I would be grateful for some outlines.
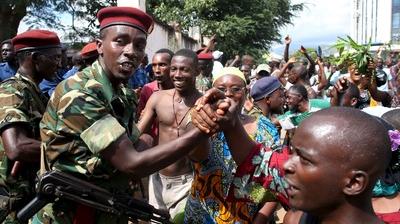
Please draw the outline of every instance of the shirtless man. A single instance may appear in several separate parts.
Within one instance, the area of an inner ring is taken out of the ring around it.
[[[201,93],[197,90],[195,85],[196,77],[199,73],[197,55],[193,51],[186,49],[181,49],[175,53],[171,61],[170,75],[174,85],[174,89],[159,91],[154,93],[148,101],[138,126],[141,133],[146,132],[150,127],[156,117],[159,119],[159,134],[158,141],[160,145],[168,142],[177,138],[189,130],[188,124],[190,120],[188,119],[190,110],[194,105],[197,99],[201,97]],[[193,172],[190,161],[187,157],[182,157],[181,159],[150,177],[149,184],[149,203],[159,209],[167,209],[173,218],[178,214],[184,211],[184,209],[193,178]]]

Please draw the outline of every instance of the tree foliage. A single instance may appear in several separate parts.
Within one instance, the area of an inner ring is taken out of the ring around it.
[[[359,44],[353,40],[349,35],[347,38],[338,37],[338,39],[334,46],[339,52],[339,56],[336,63],[341,65],[343,64],[347,66],[355,62],[357,68],[362,74],[366,74],[368,69],[368,63],[374,59],[370,52],[371,42],[371,38],[367,45],[363,45]]]
[[[199,25],[202,35],[209,36],[216,34],[218,43],[217,48],[223,51],[230,56],[237,54],[251,54],[256,56],[260,56],[262,51],[267,50],[274,41],[280,41],[279,29],[284,26],[291,23],[292,18],[295,16],[295,13],[303,9],[303,4],[291,4],[291,0],[253,0],[249,1],[237,0],[199,0],[195,1],[189,0],[148,0],[148,11],[163,22],[179,24],[183,32],[188,32],[190,27]]]
[[[117,4],[117,0],[95,0],[91,1],[81,0],[2,0],[0,7],[0,25],[3,29],[0,29],[0,40],[11,38],[16,35],[19,25],[22,20],[31,28],[40,28],[47,27],[51,29],[63,30],[67,31],[70,40],[74,40],[78,37],[82,37],[95,36],[96,20],[96,14],[99,9],[103,7]],[[74,16],[75,21],[88,21],[88,26],[83,28],[78,26],[69,27],[61,23],[60,16],[63,13],[67,13]]]
[[[178,24],[182,32],[188,32],[190,27],[199,26],[202,36],[210,36],[217,33],[218,49],[224,51],[226,56],[232,56],[236,54],[251,54],[255,56],[260,56],[262,52],[268,49],[272,42],[281,40],[279,30],[282,26],[289,24],[297,12],[303,8],[303,4],[292,4],[290,0],[252,0],[248,1],[236,0],[147,0],[147,9],[156,19],[169,24]],[[67,34],[67,38],[73,42],[78,41],[85,37],[95,37],[97,33],[96,13],[100,8],[111,5],[116,5],[118,0],[3,0],[0,6],[0,40],[13,37],[17,32],[19,24],[22,19],[32,28],[40,28],[47,27],[51,29],[64,30]],[[64,12],[72,15],[75,21],[87,21],[88,25],[84,27],[78,26],[69,27],[61,23],[60,16]]]

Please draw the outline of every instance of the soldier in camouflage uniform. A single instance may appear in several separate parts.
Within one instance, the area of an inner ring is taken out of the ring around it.
[[[0,148],[0,152],[2,159],[0,166],[0,214],[2,220],[7,215],[5,223],[18,223],[15,219],[16,212],[32,197],[34,184],[35,175],[39,168],[40,148],[40,144],[39,123],[45,110],[48,98],[41,93],[38,87],[43,78],[52,78],[56,73],[59,64],[61,52],[60,43],[59,39],[55,33],[41,30],[32,30],[16,36],[12,41],[15,47],[20,66],[15,76],[14,76],[0,84],[0,131],[1,135]]]
[[[137,128],[133,122],[136,108],[136,99],[132,92],[125,86],[126,82],[133,73],[144,56],[147,36],[151,30],[153,22],[152,18],[145,13],[135,8],[127,7],[108,7],[99,11],[98,16],[100,24],[100,37],[97,41],[97,49],[99,53],[99,59],[81,72],[60,83],[51,98],[40,125],[40,132],[42,139],[42,152],[46,157],[45,168],[63,171],[95,184],[112,192],[129,193],[129,179],[133,177],[143,177],[163,168],[172,163],[193,150],[200,140],[206,140],[207,136],[195,128],[180,138],[162,145],[140,152],[141,141]],[[94,223],[128,223],[127,217],[117,216],[82,206],[75,203],[61,200],[47,206],[36,217],[33,223],[50,221],[54,223],[75,223],[79,222]]]
[[[199,53],[198,56],[198,65],[200,72],[200,73],[196,78],[196,88],[203,94],[212,87],[212,78],[213,62],[213,58],[211,53]]]

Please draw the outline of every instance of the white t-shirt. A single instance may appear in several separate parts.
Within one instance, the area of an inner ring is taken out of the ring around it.
[[[389,87],[388,82],[392,80],[392,77],[390,73],[390,69],[388,68],[383,68],[382,70],[386,73],[387,77],[387,79],[384,85],[383,85],[379,87],[378,86],[378,90],[383,91],[387,91],[385,92],[389,91]]]
[[[215,76],[223,67],[223,66],[219,61],[215,61],[213,62],[213,66],[212,75]]]
[[[368,114],[373,116],[380,117],[385,113],[394,109],[396,109],[397,108],[392,108],[380,106],[376,106],[372,107],[367,107],[361,110],[364,112]]]
[[[293,84],[288,81],[287,81],[285,86],[283,87],[287,90],[289,90],[292,85],[293,87]]]

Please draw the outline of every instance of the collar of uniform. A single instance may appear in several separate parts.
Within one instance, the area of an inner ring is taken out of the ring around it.
[[[34,81],[30,79],[30,77],[23,75],[18,70],[17,73],[15,75],[15,79],[17,79],[22,80],[28,83],[38,92],[41,93],[41,91]]]
[[[116,97],[116,95],[118,95],[119,90],[122,90],[124,85],[120,84],[118,89],[113,88],[113,87],[106,73],[100,64],[98,60],[92,64],[92,66],[97,72],[95,73],[95,78],[98,82],[102,84],[104,94],[108,102],[111,103]]]

